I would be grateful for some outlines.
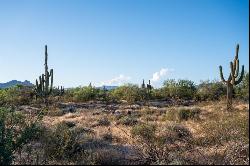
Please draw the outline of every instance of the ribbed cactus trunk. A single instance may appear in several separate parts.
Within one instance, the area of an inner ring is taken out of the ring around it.
[[[48,59],[47,48],[47,44],[45,47],[45,65],[44,63],[45,67],[45,78],[48,78],[49,74],[48,71],[48,67],[47,63]],[[49,86],[48,88],[49,84],[49,80],[47,79],[45,79],[45,97],[44,98],[46,106],[48,106],[48,90]]]
[[[233,109],[232,106],[233,92],[233,85],[230,83],[228,83],[227,86],[227,108],[228,110],[232,110]]]
[[[238,85],[242,80],[244,76],[244,65],[242,65],[242,68],[240,76],[239,75],[239,58],[238,60],[239,45],[237,45],[236,50],[236,54],[233,62],[230,62],[231,73],[230,74],[228,78],[228,80],[225,80],[223,75],[222,66],[219,66],[220,71],[220,75],[222,82],[226,84],[227,86],[227,110],[230,111],[234,108],[232,107],[233,91],[233,87],[234,85]]]

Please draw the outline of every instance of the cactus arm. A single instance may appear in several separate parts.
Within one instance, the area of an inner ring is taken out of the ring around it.
[[[225,84],[227,81],[226,82],[223,75],[222,66],[219,66],[220,71],[220,75],[221,79]]]
[[[242,80],[244,76],[244,65],[242,65],[242,67],[241,74],[239,78],[235,83],[235,85],[238,85]]]
[[[236,63],[236,65],[235,78],[237,78],[239,74],[239,60],[237,58]]]
[[[36,89],[40,88],[39,87],[38,80],[36,78]]]
[[[50,92],[51,93],[53,89],[53,69],[51,69],[50,72],[51,81]]]
[[[42,78],[43,77],[39,76],[39,91],[42,91]]]
[[[236,54],[235,59],[238,59],[239,48],[239,44],[237,44],[236,49]]]
[[[230,62],[231,74],[230,72],[231,79],[232,80],[230,80],[233,85],[234,85],[235,81],[235,77],[234,72],[235,74],[235,68],[233,62]],[[229,79],[228,78],[228,80],[229,80]]]

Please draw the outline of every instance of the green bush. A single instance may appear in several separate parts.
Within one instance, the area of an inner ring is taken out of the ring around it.
[[[164,88],[160,88],[158,89],[153,89],[152,92],[152,99],[163,99],[167,97],[169,97],[164,93],[164,91],[165,93]]]
[[[84,86],[86,87],[81,87],[73,88],[66,90],[63,96],[64,101],[69,102],[67,101],[84,102],[94,100],[98,100],[102,101],[107,102],[111,101],[112,99],[110,95],[110,92],[106,90],[100,89],[94,88],[96,87],[88,86]]]
[[[55,128],[46,130],[43,134],[42,138],[41,139],[44,146],[44,148],[46,156],[47,157],[51,159],[64,159],[69,157],[72,153],[76,144],[77,133],[75,133],[73,129],[72,131],[69,126],[64,122],[60,122]]]
[[[88,86],[84,87],[76,88],[73,90],[73,100],[79,102],[84,101],[95,100],[97,96],[98,90],[98,89]]]
[[[30,141],[37,138],[40,132],[39,126],[37,122],[36,121],[32,122],[27,121],[25,117],[25,116],[20,113],[14,112],[14,110],[4,108],[0,108],[0,165],[11,165],[14,158],[14,153],[24,145]]]
[[[121,86],[117,88],[112,91],[111,90],[111,95],[113,99],[120,101],[121,100],[125,100],[129,103],[131,104],[137,101],[141,101],[143,97],[142,95],[142,91],[140,89],[137,85],[130,84],[126,84],[128,85]]]
[[[246,72],[242,81],[239,85],[236,86],[235,91],[235,96],[240,99],[242,99],[248,101],[249,99],[249,72]]]
[[[88,129],[84,127],[77,126],[73,127],[69,126],[66,121],[62,121],[64,122],[59,123],[55,126],[51,128],[47,128],[42,135],[40,140],[42,144],[44,151],[44,156],[47,161],[53,161],[65,163],[78,164],[95,164],[96,161],[93,155],[100,149],[103,149],[108,146],[112,139],[110,135],[103,135],[103,140],[97,139],[94,131]]]
[[[12,88],[2,89],[0,91],[0,106],[9,105],[16,105],[14,106],[29,104],[33,100],[34,92],[32,88],[33,87],[20,86],[16,85],[18,86],[10,87]]]
[[[227,91],[226,87],[222,82],[214,81],[210,82],[209,80],[207,81],[202,81],[198,86],[196,95],[196,99],[201,101],[210,100],[219,100],[221,98],[226,95],[226,91]]]
[[[168,80],[164,81],[163,88],[163,90],[162,88],[165,97],[168,97],[176,99],[193,99],[195,95],[196,91],[195,83],[189,80],[179,80],[176,82],[175,80],[171,79]]]

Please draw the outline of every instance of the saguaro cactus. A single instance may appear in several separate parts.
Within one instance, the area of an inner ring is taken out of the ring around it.
[[[143,88],[144,90],[145,86],[146,88],[145,83],[143,78],[143,84],[142,82],[141,88]]]
[[[35,87],[36,96],[39,97],[43,98],[47,107],[48,104],[48,96],[52,93],[53,87],[53,69],[51,69],[49,73],[48,68],[47,62],[48,60],[47,45],[45,45],[45,65],[44,63],[45,69],[45,73],[40,76],[39,75],[39,80],[36,80],[36,89]]]
[[[233,63],[231,60],[230,64],[231,72],[228,78],[228,80],[225,80],[224,77],[222,69],[222,66],[219,66],[220,72],[220,76],[223,83],[227,85],[227,110],[232,110],[232,106],[233,90],[233,86],[238,84],[242,81],[244,74],[244,65],[242,65],[242,68],[240,76],[239,75],[239,61],[238,56],[239,48],[239,44],[237,44],[236,49],[236,53]]]
[[[150,96],[152,88],[152,86],[150,82],[150,81],[149,79],[149,84],[147,84],[147,92],[149,96]]]

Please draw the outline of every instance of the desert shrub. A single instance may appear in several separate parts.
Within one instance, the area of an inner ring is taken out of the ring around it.
[[[115,149],[100,149],[96,151],[91,155],[93,156],[92,161],[95,165],[120,165],[127,164],[123,161],[125,160],[125,155],[121,152]]]
[[[214,81],[210,82],[209,80],[207,81],[202,81],[198,86],[196,95],[196,99],[199,100],[203,101],[208,100],[218,100],[224,96],[226,95],[226,91],[227,91],[226,87],[222,82]]]
[[[113,135],[109,127],[108,131],[104,131],[106,132],[102,134],[101,135],[102,140],[109,142],[112,142],[113,138]]]
[[[71,128],[76,126],[76,123],[73,121],[63,121],[63,123],[65,123],[68,128]]]
[[[246,72],[243,79],[240,84],[236,86],[235,91],[235,96],[240,99],[242,99],[248,101],[249,99],[249,72]]]
[[[120,101],[121,100],[125,100],[129,103],[131,104],[137,101],[143,100],[142,99],[141,92],[140,88],[136,85],[130,84],[126,84],[128,85],[121,86],[111,91],[111,95],[113,99]]]
[[[78,132],[74,131],[76,130],[71,130],[69,126],[64,122],[60,122],[62,123],[57,124],[55,128],[45,130],[42,136],[41,141],[43,143],[45,152],[45,157],[49,159],[54,159],[59,160],[68,159],[68,158],[73,152],[77,144],[77,138]]]
[[[153,89],[152,92],[151,98],[154,99],[164,99],[166,97],[164,92],[163,88],[158,88],[160,89]]]
[[[174,121],[178,121],[189,120],[189,119],[194,120],[198,120],[199,118],[199,114],[200,116],[201,110],[199,108],[195,107],[179,107],[181,108],[170,109],[167,111],[163,119],[164,120]]]
[[[14,153],[19,149],[20,149],[26,144],[32,140],[37,139],[38,134],[39,136],[40,130],[39,125],[37,121],[31,121],[26,120],[25,116],[20,113],[14,112],[14,110],[4,108],[0,108],[0,165],[10,165],[12,162],[14,158]]]
[[[156,126],[151,124],[140,124],[142,125],[137,125],[135,126],[131,129],[131,133],[132,137],[138,138],[136,143],[135,146],[139,154],[141,160],[141,164],[151,165],[160,164],[166,165],[179,163],[180,164],[184,163],[182,159],[178,156],[180,156],[179,148],[180,149],[176,143],[173,147],[169,143],[170,139],[173,144],[175,140],[179,140],[183,139],[187,137],[190,137],[189,132],[187,129],[181,126],[173,126],[169,127],[169,125],[164,132],[161,128],[160,132],[162,133],[156,132]]]
[[[23,105],[28,104],[32,101],[34,94],[32,87],[29,87],[18,85],[10,88],[0,90],[0,105],[15,105],[15,106],[19,105]]]
[[[163,88],[163,90],[162,88],[165,97],[168,97],[178,99],[193,99],[195,95],[196,91],[196,87],[193,81],[187,80],[179,80],[176,82],[175,80],[171,79],[164,81]]]
[[[64,95],[62,97],[63,101],[68,102],[73,101],[74,97],[74,93],[76,88],[71,88],[69,89],[65,89]]]
[[[112,100],[111,95],[110,97],[110,92],[108,90],[102,89],[100,89],[96,92],[98,92],[97,95],[97,99],[104,102],[111,102]]]
[[[97,120],[99,121],[97,122],[98,124],[98,126],[109,126],[111,123],[107,117],[103,117]]]
[[[203,146],[212,145],[222,145],[227,142],[234,141],[239,141],[243,143],[248,143],[249,141],[249,123],[248,116],[240,114],[237,112],[223,113],[225,112],[219,112],[204,122],[200,124],[200,131],[202,134],[204,136],[196,140],[196,143]]]
[[[174,136],[174,139],[184,139],[191,138],[192,136],[191,132],[185,127],[181,125],[177,124],[172,124],[174,125],[170,125],[166,127],[169,134],[171,131],[173,135],[171,136]]]
[[[141,110],[144,114],[149,115],[153,115],[156,111],[152,109],[148,108],[144,108]]]
[[[87,87],[82,87],[76,88],[73,90],[71,91],[74,91],[70,93],[73,93],[73,100],[79,102],[84,101],[95,100],[97,96],[98,92],[98,89],[94,88],[91,86],[85,86]]]
[[[120,117],[118,121],[117,120],[117,124],[120,124],[128,126],[132,126],[138,123],[138,120],[136,118],[136,116],[135,118],[132,114],[131,116],[124,116]]]
[[[131,134],[133,137],[137,136],[142,138],[144,140],[148,141],[152,141],[155,137],[156,127],[155,125],[145,124],[137,124],[139,125],[135,125],[131,130]]]
[[[64,115],[64,111],[63,110],[58,108],[56,108],[52,109],[48,110],[48,111],[47,115],[49,116],[53,116],[51,117],[56,116],[63,116]]]
[[[201,111],[200,109],[195,107],[193,108],[189,108],[181,107],[180,109],[179,107],[178,114],[178,119],[180,120],[197,119],[199,118],[199,115]]]

